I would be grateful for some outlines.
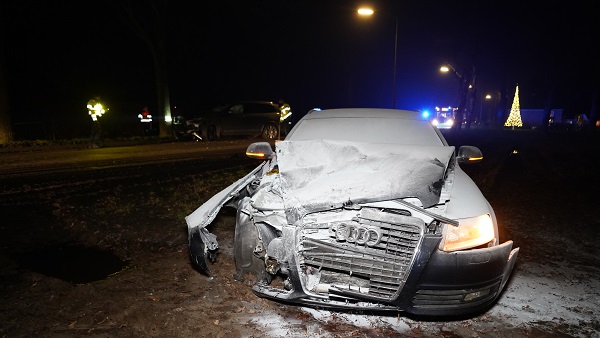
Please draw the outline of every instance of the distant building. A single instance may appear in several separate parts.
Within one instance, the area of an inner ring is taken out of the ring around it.
[[[550,117],[549,121],[545,121],[546,115],[545,109],[520,109],[520,113],[521,117],[524,127],[540,127],[546,125],[560,124],[564,122],[562,117],[563,113],[563,109],[552,109],[550,113]]]

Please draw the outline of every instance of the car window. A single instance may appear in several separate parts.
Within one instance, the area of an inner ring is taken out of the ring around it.
[[[288,136],[286,140],[306,140],[321,139],[344,140],[360,142],[385,143],[393,143],[413,145],[420,145],[435,146],[444,145],[438,134],[428,121],[422,120],[401,119],[389,118],[368,118],[343,117],[339,118],[327,118],[305,119],[300,121]]]
[[[263,103],[246,103],[244,109],[244,114],[248,114],[271,113],[276,112],[276,108],[272,105]]]
[[[268,106],[267,104],[266,110],[267,112],[274,113],[279,113],[280,111],[279,112],[279,107],[275,106],[276,105],[269,104]]]
[[[210,109],[210,112],[215,113],[224,112],[222,111],[227,111],[229,109],[227,105],[216,105]]]
[[[240,114],[244,112],[244,106],[241,104],[237,104],[232,106],[229,108],[229,111],[236,114]]]

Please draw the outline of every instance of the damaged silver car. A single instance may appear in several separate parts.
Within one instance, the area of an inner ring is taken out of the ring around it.
[[[460,164],[477,162],[483,159],[480,149],[472,146],[450,147],[438,129],[420,117],[417,111],[351,108],[311,111],[298,122],[283,141],[275,142],[274,150],[268,142],[257,142],[248,147],[247,156],[264,160],[254,170],[214,196],[187,217],[190,257],[194,266],[207,275],[215,262],[219,245],[216,236],[209,231],[211,224],[223,206],[237,208],[234,253],[238,280],[253,275],[255,294],[271,300],[323,309],[374,311],[390,310],[430,316],[447,316],[475,314],[490,307],[499,296],[509,278],[519,251],[511,241],[500,242],[496,217],[492,208],[470,177],[460,168]]]

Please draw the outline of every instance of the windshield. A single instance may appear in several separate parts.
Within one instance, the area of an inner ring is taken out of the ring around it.
[[[442,146],[444,143],[435,129],[428,121],[420,120],[397,118],[367,117],[338,117],[333,118],[316,118],[304,119],[299,122],[285,140],[294,141],[326,139],[333,140],[344,140],[360,142],[377,143],[387,143],[413,145],[436,146]]]

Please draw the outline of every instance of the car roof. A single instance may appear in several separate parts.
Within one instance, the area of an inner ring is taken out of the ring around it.
[[[314,109],[308,112],[304,117],[304,119],[333,118],[396,118],[400,119],[423,120],[419,111],[413,110],[392,109],[386,108],[334,108],[332,109],[328,109],[322,110]]]
[[[410,145],[439,146],[447,146],[447,142],[441,133],[427,120],[421,117],[420,111],[412,110],[377,108],[336,108],[323,110],[312,110],[299,120],[288,134],[285,140],[292,141],[313,140],[318,139],[341,140],[352,142],[387,143]]]
[[[275,103],[271,101],[266,101],[248,100],[241,100],[239,101],[233,101],[227,104],[227,105],[244,104],[249,103],[253,103],[269,105],[275,105]]]

